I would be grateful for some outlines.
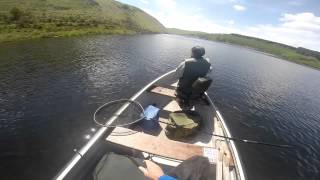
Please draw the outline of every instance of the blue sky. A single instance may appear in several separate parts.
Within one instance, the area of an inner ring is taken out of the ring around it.
[[[155,17],[163,24],[167,27],[171,27],[189,30],[195,30],[213,33],[237,33],[257,37],[287,44],[297,47],[300,46],[320,51],[320,0],[230,0],[118,0],[121,2],[136,6]]]

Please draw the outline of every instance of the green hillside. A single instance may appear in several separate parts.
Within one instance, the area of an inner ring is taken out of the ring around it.
[[[121,34],[150,33],[158,33],[165,32],[165,27],[154,18],[141,10],[135,7],[111,0],[0,0],[0,42],[34,38],[64,36],[70,36],[88,34],[96,34],[100,33]]]
[[[297,48],[286,45],[265,40],[236,34],[212,34],[195,31],[188,31],[176,29],[166,29],[161,23],[151,16],[139,9],[135,7],[112,0],[0,0],[0,42],[20,40],[27,39],[53,37],[70,36],[93,34],[126,34],[149,33],[166,33],[192,36],[204,39],[234,44],[243,46],[255,49],[259,51],[266,52],[287,60],[317,68],[320,68],[320,52],[309,50],[301,47]]]
[[[167,29],[167,32],[173,34],[193,36],[199,38],[215,41],[223,42],[242,46],[252,48],[259,51],[265,52],[290,61],[301,64],[316,68],[320,68],[320,54],[319,52],[299,47],[297,48],[283,44],[270,41],[252,37],[245,36],[237,34],[211,34],[202,32],[194,31],[189,31],[177,29]]]

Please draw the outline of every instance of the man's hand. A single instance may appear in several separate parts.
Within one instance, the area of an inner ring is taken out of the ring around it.
[[[139,169],[143,172],[145,176],[154,180],[158,180],[159,177],[163,175],[164,175],[164,173],[160,166],[159,166],[155,163],[149,160],[145,160],[144,162],[146,163],[146,168],[145,168],[141,166],[139,166]]]

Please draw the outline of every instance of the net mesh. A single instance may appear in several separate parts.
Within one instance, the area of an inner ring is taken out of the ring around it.
[[[138,102],[126,99],[120,99],[122,100],[117,100],[109,102],[101,106],[95,111],[94,116],[94,120],[98,125],[103,126],[112,127],[127,126],[135,123],[143,119],[144,117],[144,111],[142,106]]]

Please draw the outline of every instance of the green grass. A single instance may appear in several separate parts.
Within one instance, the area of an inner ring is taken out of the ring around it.
[[[158,33],[165,32],[165,27],[154,18],[137,8],[111,0],[22,0],[0,0],[0,42],[13,41],[29,39],[63,36],[73,36],[91,34],[100,34],[104,33],[111,34],[124,34],[147,33]]]
[[[131,30],[125,29],[115,29],[117,28],[110,29],[106,29],[102,27],[90,28],[92,27],[88,28],[84,28],[76,29],[64,30],[64,29],[53,31],[45,31],[41,30],[29,29],[25,28],[21,30],[17,30],[9,32],[2,32],[2,33],[0,37],[0,42],[6,42],[24,40],[32,39],[45,38],[67,37],[94,34],[124,34],[128,35],[132,34],[136,34],[137,32]]]
[[[278,43],[257,38],[250,37],[236,34],[212,34],[194,31],[188,31],[176,29],[168,29],[168,33],[174,34],[183,35],[193,36],[198,38],[227,43],[238,45],[254,49],[263,52],[271,54],[283,59],[288,60],[300,64],[306,65],[315,68],[320,69],[320,53],[318,52],[305,49],[301,52],[301,48],[297,48],[282,44]]]

